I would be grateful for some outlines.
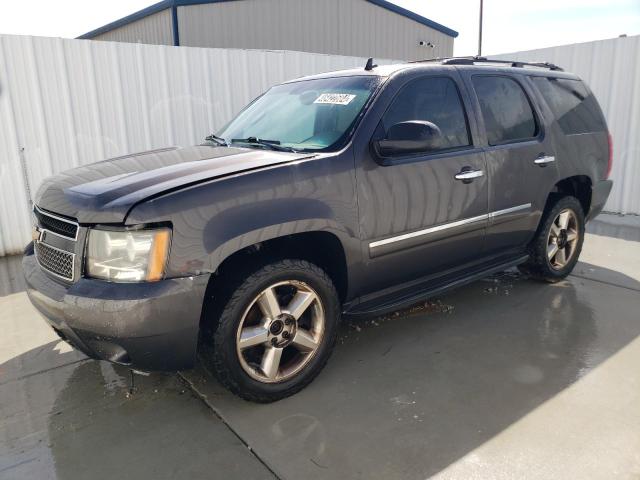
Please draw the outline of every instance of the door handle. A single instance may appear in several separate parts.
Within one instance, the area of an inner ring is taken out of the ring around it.
[[[546,166],[547,164],[555,162],[555,156],[548,156],[542,155],[537,158],[534,161],[535,164],[541,166]]]
[[[464,170],[456,174],[454,178],[457,180],[461,180],[465,183],[470,183],[473,179],[478,178],[484,176],[484,171],[480,170]]]

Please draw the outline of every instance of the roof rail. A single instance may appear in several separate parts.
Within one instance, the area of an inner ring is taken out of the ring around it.
[[[525,62],[513,60],[508,60],[490,59],[486,57],[474,56],[467,56],[463,57],[451,57],[435,58],[431,59],[414,61],[409,63],[439,62],[444,65],[472,65],[484,63],[493,64],[499,64],[519,68],[531,67],[546,68],[555,71],[563,71],[562,68],[554,64],[547,62]]]

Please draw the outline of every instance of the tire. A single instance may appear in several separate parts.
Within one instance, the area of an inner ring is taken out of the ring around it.
[[[519,267],[520,271],[535,279],[552,283],[558,282],[570,274],[577,262],[584,242],[585,222],[584,211],[578,199],[572,196],[562,196],[554,199],[543,215],[538,229],[534,238],[528,247],[530,259]],[[563,214],[563,219],[568,218],[567,228],[562,228],[560,214]],[[554,255],[554,245],[558,249]],[[575,234],[575,243],[573,240]]]
[[[268,403],[293,395],[308,385],[320,372],[328,360],[335,344],[341,309],[337,292],[329,276],[317,266],[304,260],[284,259],[263,266],[247,277],[230,295],[221,313],[217,327],[204,342],[208,353],[203,360],[223,385],[233,393],[249,401]]]

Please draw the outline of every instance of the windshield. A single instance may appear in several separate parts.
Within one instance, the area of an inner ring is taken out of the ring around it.
[[[290,149],[306,151],[331,150],[341,148],[348,140],[352,130],[365,104],[380,81],[379,77],[371,76],[355,76],[318,79],[284,84],[273,87],[247,107],[232,121],[215,135],[228,144],[242,144],[248,146],[266,147],[270,144]]]

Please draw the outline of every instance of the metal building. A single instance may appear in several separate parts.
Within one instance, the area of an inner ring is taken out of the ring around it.
[[[385,0],[165,0],[81,36],[84,39],[181,46],[256,49],[291,50],[330,54],[413,60],[453,55],[453,40],[459,33]]]

